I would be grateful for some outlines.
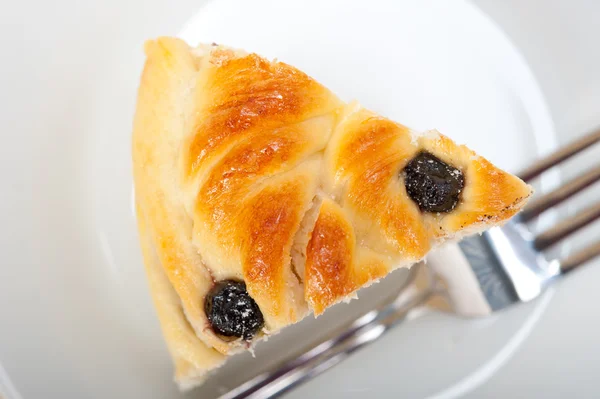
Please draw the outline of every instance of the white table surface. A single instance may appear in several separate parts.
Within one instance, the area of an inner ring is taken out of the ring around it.
[[[76,86],[79,96],[89,95],[90,77],[104,75],[106,68],[119,68],[119,62],[112,58],[103,63],[93,62],[81,56],[90,42],[98,43],[95,52],[119,57],[125,63],[140,59],[142,54],[130,52],[145,38],[167,33],[175,34],[186,20],[199,6],[200,0],[180,0],[167,7],[161,0],[146,0],[141,8],[138,1],[116,0],[93,1],[58,0],[51,2],[31,1],[15,2],[0,13],[0,24],[11,27],[15,33],[15,37],[1,36],[0,43],[24,39],[22,54],[11,54],[7,73],[0,74],[0,85],[5,94],[17,90],[26,90],[32,93],[28,106],[31,114],[3,113],[0,118],[5,129],[37,123],[31,115],[45,112],[43,101],[35,96],[38,86],[45,85],[73,93]],[[498,22],[521,50],[538,79],[550,107],[562,144],[590,129],[600,125],[600,17],[600,0],[475,0],[476,4]],[[467,396],[473,398],[520,397],[559,398],[576,393],[576,397],[600,397],[600,379],[597,375],[600,365],[600,324],[597,319],[598,285],[600,278],[600,263],[596,262],[562,280],[549,308],[520,351],[488,382]],[[565,169],[565,176],[576,174],[577,166],[588,165],[599,154],[596,148],[595,157],[590,153]],[[575,247],[600,236],[598,225],[577,237]],[[73,97],[71,109],[67,110],[76,124],[80,114],[87,111],[79,106],[81,97]],[[49,18],[65,28],[41,32],[35,28]],[[39,70],[32,60],[50,56],[53,60],[48,69]],[[60,179],[61,168],[67,164],[57,159],[55,174],[48,179]],[[586,198],[600,197],[600,190],[596,187]],[[17,230],[12,233],[27,240],[26,231]],[[136,70],[122,79],[137,80]],[[29,79],[16,79],[17,74],[28,74]],[[55,122],[61,124],[62,115],[56,115]],[[583,196],[577,200],[578,206],[585,203]],[[133,20],[135,18],[135,34],[131,33]],[[117,6],[120,14],[113,13]],[[27,197],[23,201],[35,201]]]

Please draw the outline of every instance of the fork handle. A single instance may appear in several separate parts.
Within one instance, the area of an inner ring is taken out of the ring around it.
[[[410,302],[404,304],[387,317],[380,320],[375,321],[337,342],[327,350],[310,353],[305,362],[290,370],[286,374],[277,375],[264,381],[258,389],[253,389],[249,395],[243,392],[233,398],[274,398],[302,383],[307,381],[319,375],[342,361],[355,351],[377,340],[392,327],[402,321],[412,309],[426,302],[429,297],[428,293],[415,298]]]
[[[600,255],[600,242],[596,242],[596,243],[589,246],[580,251],[575,253],[560,261],[560,268],[562,273],[568,272],[574,269],[592,259]]]
[[[411,292],[405,289],[413,286],[415,272],[411,273],[413,278],[404,287],[400,295],[396,294],[395,300],[377,309],[367,313],[355,321],[335,332],[331,338],[313,345],[310,349],[301,351],[299,355],[293,357],[273,371],[269,371],[254,378],[223,395],[220,399],[263,398],[274,398],[302,383],[308,381],[339,363],[357,350],[378,339],[393,326],[404,320],[411,310],[424,304],[436,292],[429,290]]]

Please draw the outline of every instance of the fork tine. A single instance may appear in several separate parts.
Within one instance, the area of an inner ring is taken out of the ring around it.
[[[563,273],[570,271],[595,257],[600,255],[600,241],[599,241],[570,256],[565,259],[560,261],[560,266]]]
[[[594,183],[595,181],[600,180],[600,166],[598,166],[584,173],[557,189],[532,202],[525,208],[521,214],[521,220],[525,222],[529,221],[548,209],[556,205]]]
[[[521,172],[519,175],[524,181],[530,181],[552,167],[576,154],[599,141],[600,141],[600,128],[595,130],[583,137],[575,141],[535,163]]]
[[[587,225],[600,217],[600,203],[593,205],[578,213],[573,217],[559,223],[555,226],[537,236],[534,241],[534,247],[538,250],[543,250],[555,244],[574,232]]]

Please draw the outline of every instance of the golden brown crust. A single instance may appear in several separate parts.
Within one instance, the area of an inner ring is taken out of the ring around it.
[[[139,235],[152,298],[160,321],[162,331],[166,341],[175,366],[175,380],[183,390],[201,384],[207,372],[223,364],[225,360],[224,355],[209,347],[200,340],[193,329],[189,324],[179,304],[179,299],[168,279],[157,256],[156,251],[146,225],[144,213],[136,206]]]
[[[472,233],[503,222],[519,211],[531,193],[531,188],[516,177],[499,169],[464,146],[457,145],[446,137],[436,132],[418,136],[406,127],[377,115],[354,104],[348,104],[342,112],[341,121],[336,127],[325,152],[324,189],[338,202],[338,209],[328,202],[323,203],[307,252],[305,298],[316,314],[345,298],[362,286],[378,279],[394,268],[412,264],[423,258],[431,248],[464,232]],[[404,186],[402,171],[409,161],[420,151],[428,151],[464,173],[466,184],[458,206],[448,214],[424,214],[409,197]],[[369,263],[363,259],[366,253],[372,255]]]
[[[164,38],[146,44],[147,61],[140,86],[133,141],[134,170],[138,199],[146,211],[152,237],[165,272],[178,295],[187,318],[199,337],[209,346],[225,354],[243,345],[240,341],[229,342],[214,334],[204,312],[204,298],[216,280],[243,279],[250,294],[262,310],[268,330],[275,331],[304,317],[308,310],[300,283],[292,271],[290,250],[304,215],[310,208],[318,186],[318,171],[323,150],[334,127],[339,100],[327,90],[303,73],[283,63],[269,62],[259,57],[220,47],[190,48],[180,40]]]
[[[292,242],[304,214],[311,205],[318,183],[315,159],[325,146],[334,124],[335,109],[340,104],[336,97],[305,74],[283,63],[269,62],[253,54],[243,56],[217,49],[201,61],[196,94],[196,120],[187,145],[182,146],[186,182],[197,189],[197,196],[192,196],[194,227],[193,240],[216,279],[231,277],[243,278],[251,295],[262,310],[269,330],[274,331],[303,317],[307,311],[300,284],[292,274],[290,256]]]
[[[171,284],[178,294],[189,322],[196,332],[205,330],[205,321],[201,305],[203,294],[209,290],[213,283],[209,272],[198,255],[197,250],[190,241],[191,225],[185,223],[188,218],[184,208],[180,206],[181,196],[178,182],[173,178],[175,161],[180,140],[183,140],[187,116],[193,113],[192,103],[189,88],[197,72],[194,58],[186,44],[176,39],[164,38],[146,44],[147,61],[143,72],[138,95],[138,104],[135,117],[132,149],[137,201],[143,206],[149,232],[161,264]],[[222,349],[228,347],[219,338],[209,333],[197,335],[210,346]]]
[[[516,214],[523,206],[532,193],[532,189],[519,178],[496,167],[487,160],[466,147],[458,145],[444,135],[438,134],[433,134],[420,139],[420,145],[444,161],[461,168],[465,176],[465,186],[459,205],[452,213],[437,218],[433,228],[439,235],[439,231],[443,231],[442,237],[451,237],[456,233],[466,230],[471,232],[502,223]]]
[[[250,294],[256,300],[269,322],[269,328],[275,330],[297,321],[306,315],[308,310],[302,296],[300,283],[293,274],[291,266],[291,249],[296,231],[300,228],[300,223],[304,214],[308,209],[316,190],[316,181],[313,176],[317,171],[315,165],[307,171],[293,171],[269,185],[247,202],[241,218],[245,223],[243,230],[246,234],[242,233],[239,238],[242,243],[243,265],[244,277]],[[299,288],[290,292],[289,285]]]
[[[181,375],[194,376],[222,360],[220,356],[245,347],[243,342],[224,339],[213,332],[204,312],[205,296],[215,282],[226,279],[241,279],[265,316],[265,332],[275,331],[304,317],[311,308],[317,314],[398,267],[409,265],[424,257],[431,248],[447,239],[503,222],[521,208],[532,190],[517,178],[492,166],[488,161],[439,134],[416,135],[412,130],[354,104],[345,105],[323,86],[291,66],[221,46],[191,48],[179,39],[161,38],[146,44],[147,61],[141,79],[133,136],[133,164],[143,246],[151,287],[166,337]],[[407,195],[401,171],[418,152],[425,150],[463,171],[466,185],[457,208],[449,214],[424,214]],[[194,355],[180,355],[179,347],[199,346]],[[203,365],[194,356],[206,353],[211,362]],[[160,291],[169,291],[168,301]],[[163,315],[174,311],[174,319]]]
[[[390,267],[377,259],[362,258],[356,254],[356,239],[353,226],[347,218],[338,204],[329,199],[325,199],[322,203],[318,217],[307,248],[307,257],[305,269],[305,295],[316,316],[320,314],[328,307],[344,299],[363,286],[386,275]]]
[[[270,62],[254,54],[239,58],[233,53],[224,56],[214,55],[203,60],[201,66],[201,75],[198,82],[197,100],[200,106],[197,112],[197,122],[189,144],[183,148],[186,155],[186,169],[190,175],[196,173],[207,159],[215,155],[229,143],[238,139],[248,138],[251,134],[261,134],[326,113],[338,105],[338,100],[320,85],[305,74],[286,64],[278,62]]]
[[[427,231],[417,206],[406,198],[404,186],[399,178],[400,171],[417,151],[417,147],[411,144],[412,137],[409,129],[355,105],[348,105],[342,121],[336,128],[326,150],[326,172],[328,176],[328,185],[327,190],[333,193],[338,201],[354,216],[353,220],[358,238],[365,246],[382,253],[389,254],[402,261],[415,261],[423,257],[428,251],[430,247]]]

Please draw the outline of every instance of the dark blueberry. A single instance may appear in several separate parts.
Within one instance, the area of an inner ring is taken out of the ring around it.
[[[452,211],[458,203],[460,194],[464,187],[464,177],[462,171],[447,164],[430,153],[426,152],[421,152],[407,164],[403,171],[406,189],[409,196],[419,207],[423,212],[439,212],[444,213]]]
[[[249,340],[264,326],[264,319],[259,307],[246,290],[246,286],[244,282],[229,280],[225,280],[219,282],[210,290],[205,299],[205,312],[210,323],[215,333],[228,337],[240,337],[245,340]]]

